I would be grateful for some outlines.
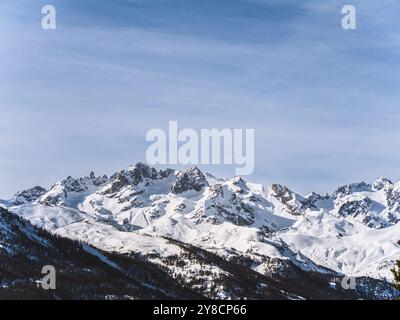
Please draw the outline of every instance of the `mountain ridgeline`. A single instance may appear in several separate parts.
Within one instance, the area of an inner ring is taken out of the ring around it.
[[[330,195],[311,194],[303,197],[283,185],[275,184],[269,187],[248,182],[241,178],[223,179],[215,177],[195,167],[184,170],[156,170],[141,162],[106,177],[93,174],[80,178],[69,177],[56,183],[48,190],[38,186],[18,192],[13,198],[1,201],[0,240],[0,267],[1,279],[0,296],[14,298],[93,299],[183,299],[187,298],[244,299],[392,299],[399,293],[391,287],[392,275],[390,271],[400,254],[398,239],[400,228],[400,183],[381,177],[370,184],[362,182],[342,186]],[[45,291],[36,285],[42,265],[54,265],[58,271],[57,291]],[[356,278],[356,287],[349,289],[342,286],[342,279]]]

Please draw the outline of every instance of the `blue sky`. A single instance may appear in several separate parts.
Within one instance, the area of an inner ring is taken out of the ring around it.
[[[254,128],[256,132],[255,172],[248,180],[267,184],[278,182],[304,194],[316,190],[324,192],[332,191],[337,185],[362,180],[371,181],[381,173],[395,180],[400,178],[399,120],[400,82],[400,3],[396,0],[329,1],[261,0],[117,0],[113,1],[85,0],[0,0],[0,198],[8,197],[16,191],[38,184],[47,187],[68,175],[77,176],[86,175],[90,171],[109,174],[137,161],[145,161],[147,129],[168,127],[168,120],[177,120],[181,128]],[[341,7],[349,2],[357,8],[357,31],[346,31],[341,28]],[[41,7],[51,3],[57,8],[57,31],[41,30]],[[233,176],[234,166],[200,167],[220,176]]]

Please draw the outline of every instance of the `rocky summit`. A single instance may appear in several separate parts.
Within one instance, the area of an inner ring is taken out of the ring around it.
[[[49,190],[39,187],[21,191],[11,198],[1,201],[0,240],[0,271],[7,275],[0,290],[28,296],[35,273],[27,272],[31,256],[37,269],[47,255],[59,265],[63,262],[71,268],[62,272],[69,275],[64,281],[65,288],[57,293],[63,297],[86,298],[163,298],[262,299],[392,299],[398,294],[391,286],[392,276],[391,269],[400,255],[400,183],[381,177],[371,183],[361,182],[340,186],[331,194],[321,195],[316,192],[306,195],[301,195],[278,183],[268,186],[249,182],[240,177],[218,178],[195,167],[182,170],[167,169],[158,170],[143,163],[138,163],[107,177],[93,174],[79,178],[68,177],[52,185]],[[74,293],[67,289],[86,269],[89,288],[81,288]],[[356,289],[346,290],[341,284],[344,277],[355,277]],[[114,270],[108,287],[95,286],[110,269]]]

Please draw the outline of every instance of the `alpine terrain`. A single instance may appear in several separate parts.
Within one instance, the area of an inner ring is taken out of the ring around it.
[[[391,271],[400,255],[400,183],[381,177],[371,184],[363,182],[341,186],[331,194],[322,195],[314,193],[303,197],[283,185],[275,184],[268,187],[248,182],[239,177],[224,180],[202,172],[196,167],[180,171],[171,169],[157,170],[141,162],[106,177],[91,173],[86,177],[77,178],[69,177],[56,183],[48,190],[38,186],[18,192],[10,199],[0,201],[0,298],[109,299],[199,299],[203,298],[222,299],[393,299],[399,294],[392,286],[393,277]],[[43,265],[54,265],[57,271],[57,290],[46,291],[37,286]],[[355,280],[355,287],[344,286],[347,281]]]

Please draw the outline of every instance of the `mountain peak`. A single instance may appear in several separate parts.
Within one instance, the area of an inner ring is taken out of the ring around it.
[[[241,186],[245,186],[246,182],[241,176],[236,176],[230,180],[234,185]]]
[[[145,176],[149,176],[148,177],[152,176],[155,170],[155,169],[146,164],[142,162],[138,162],[130,166],[125,170],[128,171],[136,171],[141,173]]]
[[[13,197],[10,202],[14,205],[21,205],[33,202],[40,198],[41,196],[47,192],[47,190],[40,186],[35,186],[35,187],[21,191],[17,192]]]
[[[272,184],[271,189],[271,193],[272,197],[276,199],[283,206],[284,210],[292,215],[298,216],[303,214],[307,209],[313,208],[313,204],[309,202],[309,200],[297,194],[284,185],[278,184]]]
[[[381,175],[373,182],[372,186],[374,190],[378,191],[383,189],[386,187],[393,185],[393,182],[384,176],[382,175]]]
[[[186,170],[180,171],[177,173],[175,182],[173,184],[171,189],[173,193],[177,194],[185,192],[191,190],[199,191],[205,187],[209,186],[209,185],[205,176],[202,172],[198,167],[194,166]]]
[[[135,186],[142,182],[147,178],[152,179],[157,179],[157,171],[146,164],[142,163],[143,162],[139,162],[135,164],[128,167],[124,170],[117,172],[110,177],[110,183],[103,192],[106,193],[114,193],[120,191],[124,187],[130,185]]]
[[[107,175],[96,177],[92,171],[88,176],[78,178],[74,178],[70,176],[63,180],[59,181],[52,186],[49,191],[45,193],[40,197],[39,202],[43,204],[56,205],[65,205],[74,206],[74,204],[80,200],[83,196],[95,191],[103,185],[108,181]]]
[[[141,253],[147,250],[153,254],[165,252],[164,239],[170,239],[202,248],[216,250],[231,255],[233,251],[221,251],[234,249],[237,258],[246,257],[259,270],[267,270],[263,257],[295,258],[295,265],[313,270],[320,270],[312,261],[318,261],[338,272],[350,272],[360,270],[359,275],[373,274],[379,277],[388,275],[391,261],[386,264],[385,257],[398,257],[398,250],[393,239],[397,240],[400,216],[400,183],[384,188],[384,192],[375,190],[392,182],[381,176],[373,185],[363,182],[346,185],[337,189],[334,195],[321,195],[314,192],[305,197],[280,184],[274,184],[269,188],[247,182],[239,176],[227,180],[204,174],[197,166],[181,170],[170,169],[158,170],[140,162],[116,173],[109,179],[98,177],[92,172],[86,177],[76,179],[71,177],[57,183],[36,202],[19,206],[8,206],[16,213],[38,225],[71,237],[84,240],[108,250],[136,250]],[[338,253],[337,248],[344,248],[346,254]],[[341,238],[356,234],[361,236]],[[292,253],[292,246],[299,254]],[[174,257],[177,249],[171,249]],[[155,247],[150,250],[147,244]],[[361,263],[354,264],[355,259]]]
[[[349,195],[356,192],[367,192],[372,190],[372,185],[365,182],[360,182],[358,183],[353,183],[342,186],[337,189],[333,194],[333,198],[338,198]]]

